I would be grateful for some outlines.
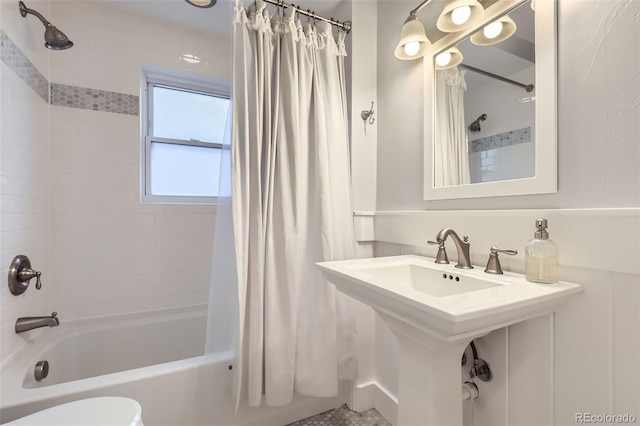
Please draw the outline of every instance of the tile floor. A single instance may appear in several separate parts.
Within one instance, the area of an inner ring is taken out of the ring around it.
[[[375,409],[373,409],[360,413],[350,410],[344,405],[340,407],[317,415],[306,419],[300,420],[287,426],[376,426],[391,426]]]

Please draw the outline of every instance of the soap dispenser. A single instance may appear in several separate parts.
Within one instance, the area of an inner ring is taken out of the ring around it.
[[[547,219],[536,219],[536,231],[533,239],[528,242],[525,247],[525,275],[527,280],[538,283],[549,284],[556,284],[558,281],[558,265],[559,253],[557,244],[549,238],[549,234],[547,231]]]

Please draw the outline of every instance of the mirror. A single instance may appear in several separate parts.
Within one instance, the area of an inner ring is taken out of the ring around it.
[[[547,193],[557,192],[556,116],[555,1],[538,1],[533,9],[531,1],[495,2],[485,10],[485,19],[481,25],[464,33],[449,34],[434,42],[433,54],[425,58],[425,176],[424,198],[428,200]],[[491,34],[491,28],[502,27],[498,35]]]

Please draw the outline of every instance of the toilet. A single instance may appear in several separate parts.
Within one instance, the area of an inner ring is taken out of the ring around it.
[[[141,405],[135,400],[123,397],[98,397],[75,401],[46,409],[18,419],[3,425],[22,426],[143,426],[141,415]]]

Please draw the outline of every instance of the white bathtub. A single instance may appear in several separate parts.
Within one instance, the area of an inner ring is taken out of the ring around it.
[[[60,314],[61,326],[34,330],[24,334],[28,340],[24,347],[3,364],[0,370],[0,422],[4,423],[42,409],[74,400],[95,396],[127,396],[137,400],[144,406],[145,424],[197,424],[196,420],[173,409],[178,404],[168,403],[174,393],[181,392],[180,387],[190,385],[203,367],[206,325],[206,306],[191,307],[67,322]],[[228,389],[230,385],[230,354],[209,358],[209,369],[215,370],[220,387]],[[34,377],[34,367],[39,360],[49,361],[49,375],[38,383]]]
[[[138,400],[142,406],[145,426],[234,425],[270,425],[279,426],[340,405],[345,398],[320,398],[298,397],[287,407],[270,407],[250,408],[243,405],[237,415],[231,397],[232,371],[232,353],[204,356],[206,317],[206,306],[192,307],[68,322],[60,315],[61,326],[35,330],[25,333],[26,345],[0,367],[0,423],[4,423],[46,408],[80,399],[99,396],[125,396]],[[49,361],[49,376],[38,383],[34,377],[34,366],[41,360]]]

